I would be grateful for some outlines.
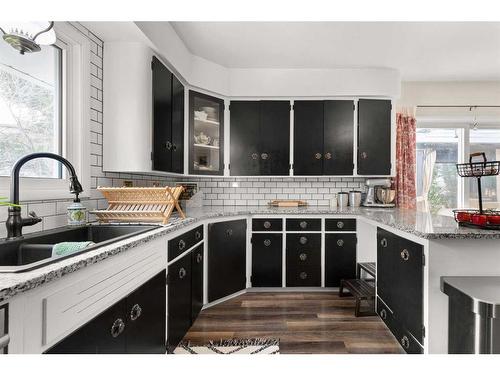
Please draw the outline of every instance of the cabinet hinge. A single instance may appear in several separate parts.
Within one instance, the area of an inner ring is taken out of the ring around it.
[[[290,109],[291,111],[294,110],[294,105],[290,105]]]
[[[422,264],[424,267],[426,262],[425,261],[425,254],[422,254]]]
[[[154,67],[154,58],[151,62],[151,68],[153,71]]]
[[[425,332],[426,334],[425,330],[425,326],[422,326],[422,338],[426,337],[425,336]]]
[[[355,104],[353,102],[353,111],[355,111]]]
[[[250,237],[250,242],[252,245],[253,241],[253,237]]]
[[[230,162],[228,165],[228,170],[230,170]]]
[[[154,156],[152,151],[150,154],[151,160],[154,160]]]
[[[167,273],[166,276],[166,285],[169,285],[170,281],[170,274]]]

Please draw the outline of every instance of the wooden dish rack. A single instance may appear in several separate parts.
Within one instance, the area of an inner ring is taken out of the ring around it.
[[[163,224],[167,224],[175,208],[183,219],[186,217],[179,204],[179,198],[184,189],[182,186],[172,187],[98,187],[97,190],[101,192],[108,202],[108,206],[106,210],[98,210],[90,212],[95,214],[100,222],[158,222]]]

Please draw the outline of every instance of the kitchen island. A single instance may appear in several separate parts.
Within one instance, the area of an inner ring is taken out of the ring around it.
[[[458,227],[453,218],[408,210],[363,208],[333,209],[326,207],[284,208],[234,206],[229,207],[207,207],[186,210],[187,220],[174,219],[167,225],[107,246],[102,247],[31,271],[20,273],[0,274],[0,304],[9,304],[9,330],[11,338],[9,352],[42,352],[90,320],[106,308],[141,284],[136,283],[131,286],[107,295],[105,303],[86,314],[77,314],[64,325],[64,319],[56,320],[48,315],[56,310],[47,307],[51,297],[82,281],[117,269],[117,264],[123,264],[124,269],[154,254],[147,272],[143,273],[142,283],[181,259],[182,254],[171,259],[167,255],[171,241],[203,224],[203,240],[204,268],[203,305],[210,306],[225,298],[209,300],[207,286],[211,277],[207,263],[210,238],[207,226],[215,223],[239,220],[246,222],[246,247],[245,282],[240,293],[252,287],[252,234],[261,232],[252,228],[252,220],[272,218],[284,223],[289,219],[317,219],[320,223],[319,229],[310,230],[319,234],[321,254],[321,271],[319,288],[330,290],[325,284],[325,237],[329,232],[336,233],[341,230],[326,230],[327,220],[356,219],[355,229],[346,232],[357,235],[356,262],[377,261],[377,254],[380,250],[380,231],[386,231],[420,246],[422,250],[422,303],[423,321],[421,345],[424,353],[447,353],[447,296],[440,291],[440,276],[469,276],[500,275],[500,263],[498,259],[500,232]],[[287,238],[288,229],[283,226],[273,232]],[[288,287],[283,273],[283,283],[275,289],[286,291]],[[286,241],[283,241],[283,254],[286,258]],[[283,272],[287,268],[283,260]],[[186,248],[184,254],[193,248]]]

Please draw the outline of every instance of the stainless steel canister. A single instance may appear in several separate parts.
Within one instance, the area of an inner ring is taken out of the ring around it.
[[[347,207],[348,205],[348,193],[346,192],[339,192],[338,195],[338,208],[342,209]]]
[[[361,203],[361,198],[362,194],[361,191],[356,191],[352,190],[354,191],[349,191],[349,205],[352,207],[360,207]]]

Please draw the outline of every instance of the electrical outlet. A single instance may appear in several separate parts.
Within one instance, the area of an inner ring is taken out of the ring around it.
[[[133,187],[133,181],[129,180],[124,180],[123,183],[123,187]]]

